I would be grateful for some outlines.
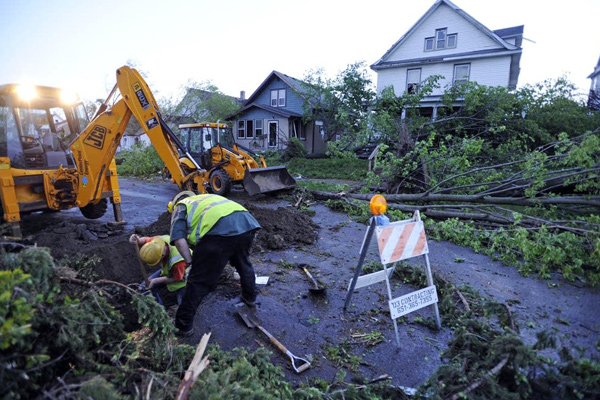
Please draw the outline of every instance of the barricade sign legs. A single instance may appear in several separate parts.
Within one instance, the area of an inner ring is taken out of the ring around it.
[[[344,310],[348,307],[354,290],[363,287],[385,280],[389,300],[388,304],[395,331],[397,345],[401,346],[396,318],[430,305],[433,306],[437,328],[441,330],[441,323],[437,304],[438,300],[436,288],[433,281],[428,255],[428,247],[423,224],[419,212],[415,211],[412,219],[390,223],[386,225],[377,226],[375,218],[372,218],[361,247],[359,261],[352,280],[349,285]],[[423,255],[425,263],[425,270],[428,287],[424,288],[394,299],[391,292],[390,278],[398,261],[414,257]],[[378,249],[383,269],[384,270],[361,276],[362,268],[373,233],[377,235]],[[394,267],[388,270],[387,264],[394,263]]]

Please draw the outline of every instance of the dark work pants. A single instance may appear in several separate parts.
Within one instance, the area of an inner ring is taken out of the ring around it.
[[[178,309],[175,320],[175,326],[182,331],[189,331],[193,326],[193,322],[196,311],[205,296],[217,287],[218,280],[228,261],[237,271],[240,276],[242,295],[247,301],[255,301],[256,297],[255,278],[255,273],[249,257],[251,247],[255,234],[255,230],[236,236],[216,236],[206,235],[193,247],[192,266],[188,276],[186,287],[182,302]]]

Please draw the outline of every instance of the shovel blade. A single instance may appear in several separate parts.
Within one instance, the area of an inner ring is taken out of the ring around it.
[[[236,305],[236,308],[238,313],[242,319],[245,324],[250,328],[255,328],[258,326],[259,322],[253,314],[255,312],[248,307],[248,306],[241,304],[240,305]]]

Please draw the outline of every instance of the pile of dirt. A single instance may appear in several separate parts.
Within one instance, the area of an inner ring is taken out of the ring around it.
[[[294,208],[284,207],[280,207],[276,209],[265,208],[259,207],[250,203],[246,203],[242,205],[254,216],[261,226],[253,245],[253,251],[263,252],[265,249],[272,250],[279,250],[298,245],[307,244],[313,244],[316,240],[319,227],[312,221],[310,217]],[[136,233],[140,235],[147,236],[159,235],[168,233],[170,229],[170,214],[166,212],[159,216],[158,220],[146,227],[136,227]]]
[[[50,248],[54,258],[58,260],[68,257],[83,255],[88,258],[94,257],[98,260],[94,272],[99,278],[117,281],[126,284],[140,282],[142,278],[136,253],[128,239],[131,232],[126,231],[122,226],[113,226],[109,224],[87,220],[73,222],[63,221],[56,224],[43,224],[43,217],[36,228],[41,229],[31,234],[28,240],[29,244]],[[243,204],[262,226],[253,244],[253,252],[261,252],[265,250],[282,249],[316,242],[318,226],[306,215],[293,208],[280,207],[276,209],[263,208],[250,204]],[[135,226],[134,230],[137,235],[148,236],[168,234],[170,227],[170,214],[166,212],[160,215],[156,221],[145,227]]]

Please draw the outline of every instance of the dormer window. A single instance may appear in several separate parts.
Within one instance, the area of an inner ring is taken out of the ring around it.
[[[457,44],[457,33],[447,34],[447,28],[442,29],[437,29],[434,37],[425,38],[425,51],[441,50],[449,48],[455,48]]]
[[[271,106],[274,107],[285,107],[286,103],[286,90],[284,89],[274,89],[276,90],[271,90]]]

